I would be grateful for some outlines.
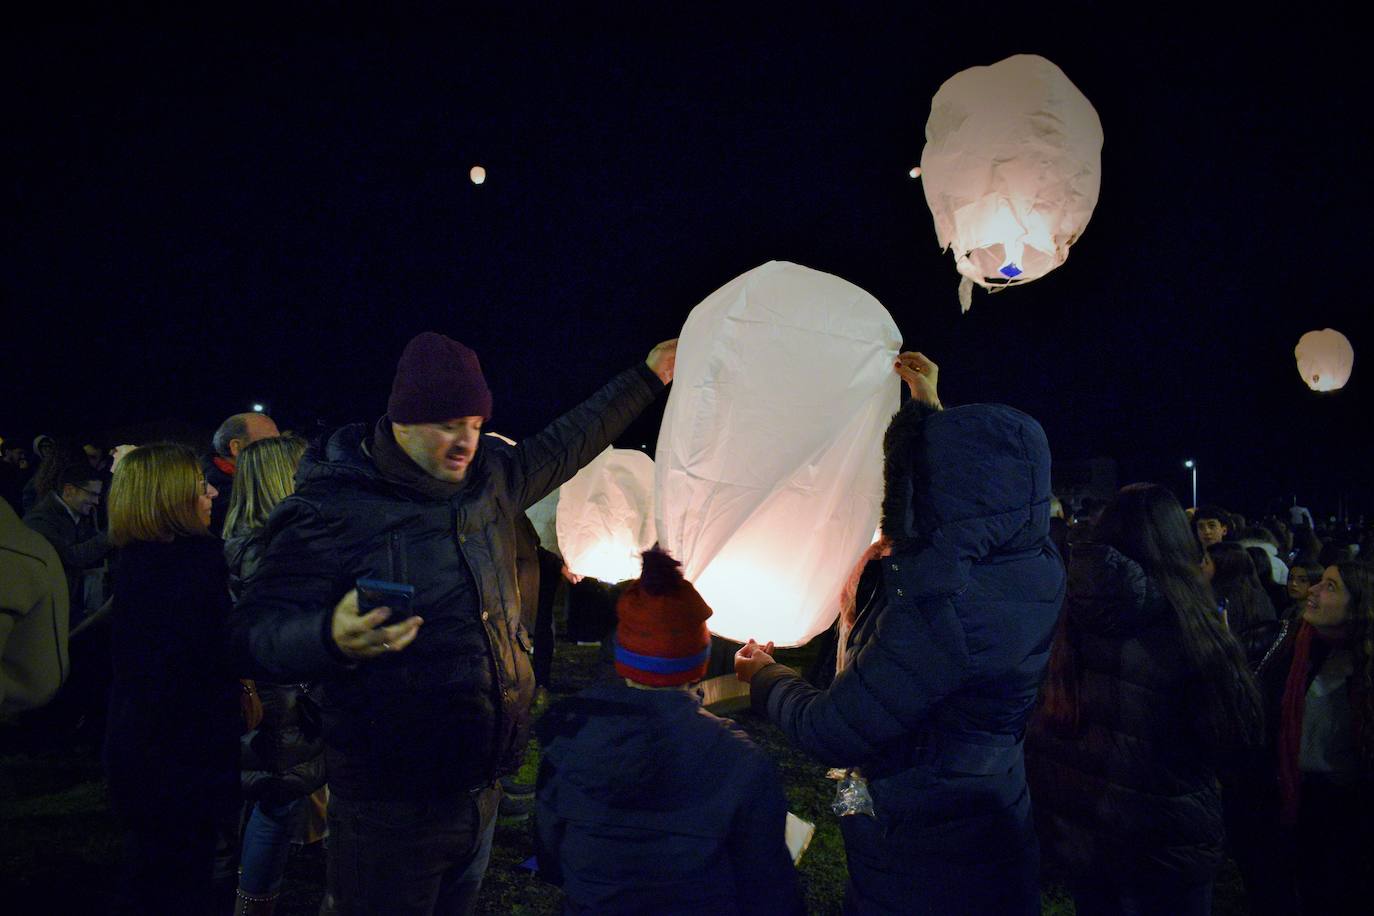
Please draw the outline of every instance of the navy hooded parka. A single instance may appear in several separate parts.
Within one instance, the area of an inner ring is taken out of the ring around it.
[[[1052,634],[1064,595],[1064,567],[1049,537],[1050,455],[1044,432],[1034,419],[1005,405],[973,405],[941,412],[911,400],[896,414],[885,439],[884,533],[893,541],[893,554],[880,560],[883,584],[851,634],[849,663],[827,691],[818,691],[782,665],[770,665],[753,676],[751,701],[802,747],[826,764],[857,768],[868,778],[875,812],[841,817],[850,873],[850,907],[860,912],[942,913],[1039,913],[1038,854],[1025,778],[1021,738],[1047,665]]]

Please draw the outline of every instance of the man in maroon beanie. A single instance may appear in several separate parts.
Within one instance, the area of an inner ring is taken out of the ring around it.
[[[386,414],[375,422],[337,429],[301,461],[296,492],[280,504],[269,521],[261,565],[248,581],[231,625],[231,647],[241,673],[280,683],[320,680],[324,686],[323,728],[331,793],[328,885],[339,914],[455,914],[472,912],[490,851],[502,776],[516,771],[526,748],[534,683],[516,576],[516,520],[528,507],[568,479],[609,445],[672,379],[677,341],[659,343],[645,361],[620,374],[586,401],[515,447],[480,434],[493,402],[475,352],[438,332],[413,337],[399,359]],[[401,587],[389,606],[361,609],[355,583],[361,579],[383,580]]]

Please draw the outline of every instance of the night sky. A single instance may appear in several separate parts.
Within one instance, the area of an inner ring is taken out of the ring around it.
[[[1306,19],[1253,26],[1051,20],[1038,31],[972,19],[799,23],[715,21],[616,33],[574,14],[507,32],[432,20],[405,26],[310,23],[214,27],[101,22],[16,25],[2,41],[6,65],[5,395],[0,434],[75,433],[89,439],[155,420],[213,428],[226,414],[263,400],[281,424],[301,429],[380,416],[399,349],[418,330],[438,329],[477,349],[496,398],[491,429],[526,436],[678,330],[692,306],[739,273],[776,258],[835,273],[869,290],[890,309],[907,342],[939,362],[945,404],[1002,400],[1039,418],[1058,461],[1115,457],[1121,482],[1156,479],[1188,498],[1184,457],[1199,461],[1201,499],[1251,511],[1292,492],[1324,515],[1341,501],[1372,513],[1368,291],[1371,215],[1367,39],[1350,24],[1305,4]],[[1040,281],[993,296],[977,291],[972,312],[960,315],[952,258],[940,252],[920,185],[906,174],[920,159],[931,95],[954,72],[1026,51],[1053,59],[1092,101],[1105,127],[1102,194],[1094,218],[1065,265]],[[1299,380],[1291,351],[1302,332],[1332,326],[1348,334],[1358,354],[1351,384],[1333,395],[1314,395]],[[658,413],[643,419],[621,445],[652,444]],[[483,187],[467,179],[478,162],[489,171]]]

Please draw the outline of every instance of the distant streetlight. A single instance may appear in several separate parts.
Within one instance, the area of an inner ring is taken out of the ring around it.
[[[486,171],[484,167],[480,165],[474,165],[470,170],[470,179],[474,185],[480,185],[484,183],[486,179]]]
[[[1192,459],[1186,459],[1183,466],[1191,471],[1192,485],[1192,504],[1195,509],[1198,505],[1197,472],[1196,462]]]
[[[265,405],[261,403],[253,403],[252,408],[253,412],[261,413],[265,411]]]
[[[914,179],[919,177],[921,175],[921,171],[920,167],[913,167],[909,172],[909,177]]]

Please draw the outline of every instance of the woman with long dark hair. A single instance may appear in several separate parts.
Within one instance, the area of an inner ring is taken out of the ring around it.
[[[1068,595],[1051,654],[1048,677],[1028,737],[1028,772],[1046,869],[1069,881],[1080,916],[1128,912],[1209,913],[1213,879],[1223,856],[1222,806],[1215,770],[1226,753],[1261,741],[1263,722],[1260,698],[1238,644],[1228,632],[1201,571],[1202,552],[1174,495],[1158,485],[1137,484],[1123,488],[1101,514],[1090,541],[1075,546],[1069,565]]]
[[[1258,674],[1265,697],[1269,739],[1264,758],[1252,775],[1252,808],[1264,822],[1259,829],[1276,840],[1260,847],[1252,860],[1239,863],[1257,912],[1319,914],[1367,913],[1374,896],[1374,834],[1369,826],[1374,822],[1374,567],[1361,562],[1342,562],[1326,568],[1305,599],[1301,617],[1285,625],[1285,633],[1262,662]]]
[[[1251,667],[1257,664],[1272,643],[1278,630],[1274,607],[1263,587],[1251,553],[1239,543],[1222,541],[1206,547],[1202,566],[1205,578],[1209,581],[1219,607],[1224,613],[1227,626],[1242,648]]]

